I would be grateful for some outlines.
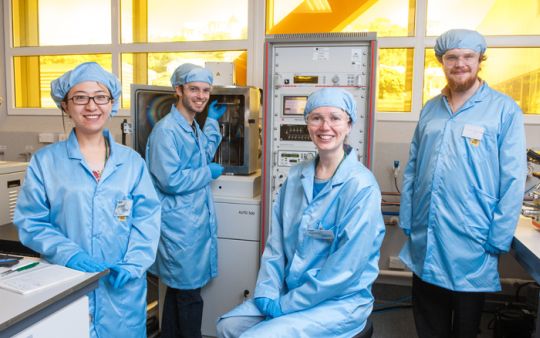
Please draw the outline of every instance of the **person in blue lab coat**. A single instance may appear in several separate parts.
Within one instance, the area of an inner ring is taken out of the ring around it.
[[[412,295],[414,317],[419,337],[476,337],[486,292],[501,290],[497,268],[499,254],[509,250],[520,211],[523,196],[526,167],[523,118],[521,110],[511,98],[492,89],[478,75],[481,63],[485,59],[486,43],[484,37],[474,30],[455,29],[446,32],[436,39],[435,52],[447,79],[447,84],[441,94],[428,101],[423,109],[411,143],[409,161],[404,173],[400,213],[400,226],[407,236],[407,241],[399,257],[414,272]]]
[[[51,95],[58,107],[69,116],[74,125],[68,139],[42,148],[31,159],[15,210],[14,222],[18,227],[20,240],[26,246],[41,254],[46,261],[86,272],[96,272],[110,269],[110,275],[100,280],[99,288],[89,294],[91,326],[90,337],[146,337],[146,270],[154,261],[158,244],[160,221],[160,204],[144,161],[136,152],[115,142],[110,132],[104,128],[106,123],[118,110],[121,86],[117,78],[93,61],[80,65],[51,82]]]
[[[209,100],[213,78],[210,70],[188,63],[179,66],[170,79],[178,100],[170,112],[155,125],[148,139],[146,150],[148,166],[162,204],[162,222],[161,235],[156,262],[151,269],[167,287],[164,303],[161,333],[162,337],[181,337],[192,338],[201,337],[201,329],[203,302],[200,294],[201,288],[217,275],[217,225],[210,183],[222,174],[223,167],[217,163],[211,162],[222,138],[217,120],[224,114],[226,107],[214,101],[209,105],[208,116],[202,131],[194,117],[203,111]]]
[[[379,251],[385,232],[385,228],[380,208],[381,200],[380,190],[372,173],[358,161],[357,153],[344,143],[356,118],[356,106],[353,96],[345,90],[336,88],[324,88],[309,95],[304,112],[309,134],[318,151],[318,156],[292,168],[274,203],[271,229],[261,261],[254,297],[221,317],[217,325],[218,337],[226,338],[235,337],[345,337],[349,338],[362,331],[371,312],[374,300],[371,291],[371,286],[378,274]]]

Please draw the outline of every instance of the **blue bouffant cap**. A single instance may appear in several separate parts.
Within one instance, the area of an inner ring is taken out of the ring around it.
[[[457,48],[473,50],[481,54],[485,53],[487,46],[485,39],[481,34],[473,30],[461,29],[453,29],[444,33],[438,37],[434,48],[436,56],[440,57],[446,53],[446,51]]]
[[[104,85],[108,88],[113,99],[112,109],[110,115],[113,116],[117,114],[120,103],[121,87],[120,82],[116,76],[102,68],[97,62],[87,62],[79,65],[51,82],[51,96],[58,108],[61,108],[61,103],[64,99],[72,87],[80,83],[88,81],[95,81]]]
[[[356,103],[351,93],[346,90],[339,88],[334,88],[330,87],[318,90],[309,95],[304,111],[304,115],[305,117],[315,109],[319,107],[335,107],[340,108],[346,112],[350,117],[353,124],[357,120]]]
[[[213,77],[212,72],[207,69],[194,64],[188,63],[184,63],[176,68],[176,69],[171,77],[171,83],[173,88],[180,85],[191,82],[205,82],[212,85],[213,81]]]

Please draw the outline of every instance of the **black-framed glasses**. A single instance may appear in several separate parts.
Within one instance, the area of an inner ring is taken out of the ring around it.
[[[92,96],[82,95],[75,95],[70,98],[66,99],[69,100],[67,101],[72,100],[74,104],[79,105],[86,105],[91,101],[89,100],[93,100],[95,104],[100,105],[104,105],[109,103],[112,99],[110,96],[106,95],[98,95],[91,97]]]

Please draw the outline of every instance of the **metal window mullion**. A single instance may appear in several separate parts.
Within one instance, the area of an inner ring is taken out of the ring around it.
[[[266,7],[264,1],[252,0],[248,0],[248,31],[247,66],[247,84],[256,86],[262,88],[264,79],[264,75],[262,71],[264,68],[264,53],[265,31],[265,13]]]
[[[422,100],[423,94],[423,87],[425,67],[424,61],[425,59],[425,54],[427,15],[427,0],[416,0],[416,15],[415,36],[416,36],[414,49],[413,66],[413,75],[412,95],[411,114],[414,119],[418,119],[423,104]]]
[[[118,78],[121,78],[121,68],[120,45],[121,40],[120,33],[120,24],[121,20],[120,15],[120,0],[111,0],[111,23],[110,21],[111,29],[111,44],[109,50],[112,60],[112,72],[117,75]]]

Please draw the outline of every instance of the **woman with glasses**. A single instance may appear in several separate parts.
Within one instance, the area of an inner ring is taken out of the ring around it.
[[[218,337],[352,337],[364,329],[373,305],[371,286],[378,274],[379,251],[385,230],[380,208],[381,197],[378,186],[372,173],[360,163],[356,152],[344,143],[357,116],[354,98],[345,89],[325,88],[310,94],[304,112],[310,137],[319,152],[317,156],[292,168],[274,203],[272,222],[269,235],[261,261],[254,297],[221,317],[217,325]]]
[[[111,134],[105,127],[106,122],[118,111],[121,86],[117,78],[96,63],[90,62],[81,64],[51,83],[51,95],[58,107],[72,120],[74,127],[67,140],[42,148],[32,157],[15,211],[14,222],[19,229],[19,236],[22,243],[40,254],[47,261],[85,272],[97,272],[110,269],[109,276],[100,280],[98,289],[89,294],[90,337],[146,337],[146,270],[154,262],[159,236],[160,214],[160,204],[143,160],[136,152],[115,142]]]

